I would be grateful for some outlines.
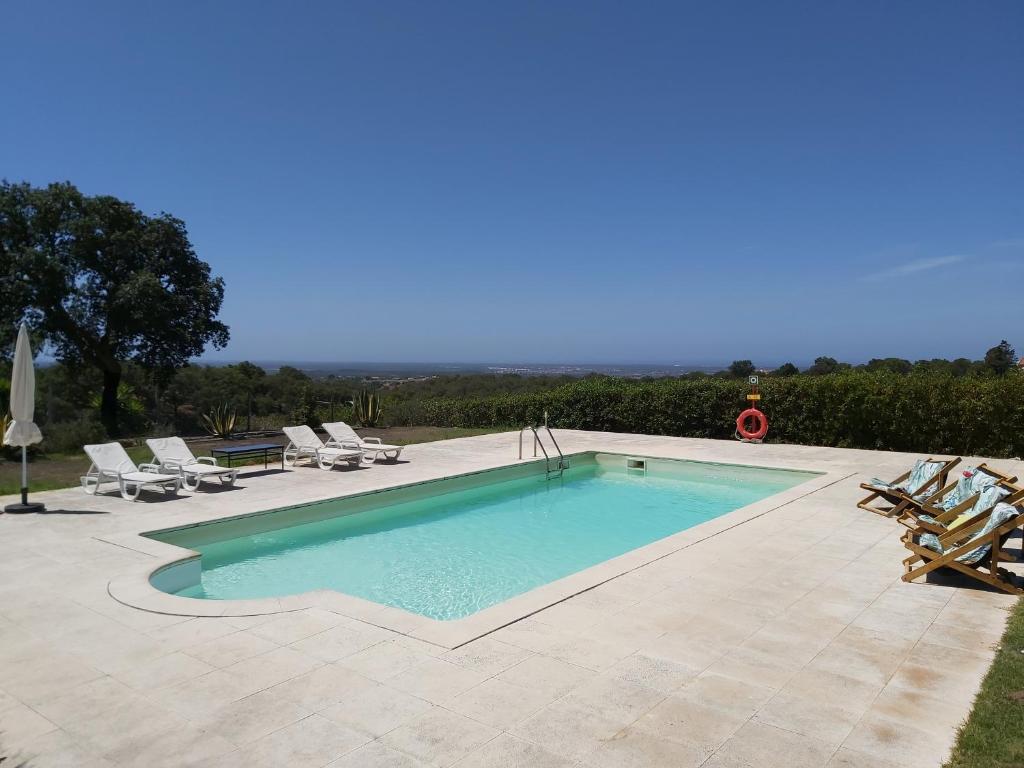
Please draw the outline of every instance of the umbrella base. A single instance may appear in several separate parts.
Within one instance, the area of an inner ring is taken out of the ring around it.
[[[29,503],[17,503],[4,506],[4,512],[15,514],[34,513],[45,512],[45,504],[31,502]]]

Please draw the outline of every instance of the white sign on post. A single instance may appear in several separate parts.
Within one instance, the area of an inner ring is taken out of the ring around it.
[[[749,384],[754,385],[758,385],[759,381],[758,376],[754,375],[749,377]]]

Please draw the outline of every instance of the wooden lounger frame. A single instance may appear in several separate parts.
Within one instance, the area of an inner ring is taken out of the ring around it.
[[[908,582],[941,568],[948,567],[997,589],[1016,595],[1024,595],[1024,589],[1013,582],[1014,574],[999,567],[1000,558],[1009,560],[1013,557],[1002,551],[1002,545],[1013,530],[1024,523],[1024,506],[1017,506],[1017,514],[1004,524],[992,530],[985,539],[966,541],[985,527],[987,516],[978,515],[970,522],[938,536],[945,552],[941,555],[917,543],[912,532],[908,531],[903,537],[903,543],[912,554],[903,560],[904,570],[901,580]],[[973,565],[957,562],[957,558],[987,543],[991,544],[991,551],[987,557]],[[1008,497],[1006,503],[1020,504],[1024,497],[1024,489]],[[987,566],[987,572],[980,569]],[[925,564],[916,567],[921,561]]]
[[[865,483],[860,484],[862,489],[872,491],[869,495],[857,503],[857,507],[885,517],[898,517],[908,505],[913,502],[913,497],[921,493],[930,486],[937,483],[941,488],[946,485],[949,472],[962,460],[958,457],[950,459],[940,459],[929,457],[926,462],[944,462],[944,466],[922,487],[912,489],[907,493],[893,489],[880,489]],[[908,479],[912,470],[908,470],[890,483],[894,485]],[[882,498],[890,503],[891,507],[884,507],[872,505],[873,500]]]
[[[972,509],[981,492],[975,493],[956,506],[947,511],[935,505],[946,495],[956,487],[956,481],[947,485],[920,503],[912,501],[903,505],[898,522],[917,533],[930,532],[938,534],[944,533],[952,522],[963,513]],[[983,463],[975,468],[996,479],[994,485],[1007,489],[1012,494],[1001,501],[1006,501],[1022,490],[1014,484],[1018,477],[1005,474]],[[994,504],[972,516],[971,522],[980,515],[987,516]],[[934,518],[935,522],[920,519],[921,514]]]

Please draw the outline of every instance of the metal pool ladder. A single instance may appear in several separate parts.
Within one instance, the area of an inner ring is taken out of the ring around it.
[[[524,426],[519,433],[519,459],[523,459],[523,433],[529,429],[533,434],[534,441],[533,448],[533,457],[537,456],[538,445],[544,456],[546,464],[546,480],[556,475],[560,478],[564,470],[569,468],[569,461],[564,456],[550,428],[546,424],[539,428],[544,430],[549,438],[557,455],[557,461],[549,453],[542,440],[537,427],[530,425]],[[553,467],[552,462],[555,462]]]

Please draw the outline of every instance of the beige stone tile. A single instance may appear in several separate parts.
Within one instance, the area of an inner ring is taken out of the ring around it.
[[[81,712],[77,718],[64,727],[69,733],[92,746],[96,751],[107,757],[131,751],[162,734],[175,729],[183,729],[187,724],[185,720],[140,696],[126,697],[114,708],[96,712]]]
[[[753,681],[741,681],[715,674],[705,673],[678,690],[674,695],[683,700],[715,708],[734,718],[745,719],[749,717],[769,700],[775,692],[773,688],[759,685]]]
[[[428,659],[388,679],[388,685],[434,703],[446,703],[456,696],[478,685],[488,678],[487,674],[462,667],[442,659],[428,657]]]
[[[237,628],[227,621],[220,618],[192,618],[187,621],[169,626],[152,630],[149,635],[159,641],[166,651],[180,650],[237,632]]]
[[[169,685],[176,685],[201,676],[213,670],[213,667],[191,656],[179,652],[175,652],[152,661],[128,668],[112,674],[116,679],[137,690],[142,691]]]
[[[342,624],[348,624],[350,620],[338,614],[316,608],[309,608],[280,614],[267,621],[261,623],[248,630],[253,634],[280,645],[288,645]]]
[[[330,763],[328,768],[427,768],[428,764],[418,760],[409,755],[389,747],[378,741],[374,741]]]
[[[621,722],[603,718],[586,708],[563,701],[556,701],[526,720],[513,727],[510,732],[516,736],[538,745],[569,760],[586,760],[601,743],[614,737],[624,727]]]
[[[494,768],[499,765],[503,768],[572,768],[572,762],[531,743],[508,734],[501,734],[455,764],[456,768]]]
[[[533,652],[511,644],[485,637],[445,653],[440,657],[447,661],[472,671],[490,675],[495,675],[530,657]]]
[[[342,658],[338,663],[379,682],[383,682],[422,662],[432,659],[433,657],[420,651],[414,650],[394,641],[386,641],[372,646],[352,655]]]
[[[458,714],[436,706],[427,712],[386,734],[380,739],[384,744],[428,763],[443,766],[451,765],[498,735],[498,730]]]
[[[656,658],[663,658],[689,668],[696,674],[702,672],[726,653],[729,648],[693,638],[685,632],[669,632],[642,646],[638,652]]]
[[[62,730],[52,730],[17,747],[17,758],[29,761],[26,768],[112,768],[115,764],[98,753],[93,746]]]
[[[268,652],[236,663],[227,667],[222,671],[242,678],[263,689],[300,676],[322,665],[322,661],[288,647],[279,647]]]
[[[564,640],[571,635],[568,631],[543,623],[532,618],[526,618],[502,628],[491,635],[491,638],[535,652],[543,652],[553,645]]]
[[[259,692],[230,703],[200,718],[197,724],[206,730],[217,734],[239,746],[244,746],[264,736],[307,717],[311,713],[273,691]]]
[[[220,736],[191,725],[185,725],[129,742],[119,747],[109,755],[118,765],[141,766],[148,768],[181,768],[185,766],[195,766],[220,764],[224,757],[235,749],[234,744]]]
[[[792,663],[776,659],[759,651],[740,647],[721,657],[704,670],[704,673],[718,675],[741,681],[751,680],[767,688],[778,689],[785,685],[798,671],[798,667]]]
[[[554,697],[546,691],[513,685],[498,679],[492,678],[457,696],[445,704],[446,708],[496,728],[506,729],[530,716],[552,701]]]
[[[906,766],[877,758],[879,757],[853,751],[844,747],[839,749],[826,765],[826,768],[906,768]]]
[[[266,653],[278,647],[276,644],[245,631],[237,631],[230,634],[183,648],[181,652],[198,659],[215,668],[223,668],[244,660]]]
[[[673,692],[696,677],[698,672],[691,667],[670,659],[639,653],[634,653],[617,663],[604,674],[641,685],[666,694]]]
[[[497,678],[505,682],[547,692],[553,697],[564,695],[587,680],[595,676],[595,672],[559,660],[538,655],[530,658],[501,673]]]
[[[695,746],[662,738],[650,732],[636,729],[626,729],[610,740],[603,743],[588,756],[587,764],[596,768],[649,768],[653,766],[663,766],[674,768],[696,768],[704,763],[709,754]]]
[[[649,732],[660,738],[675,741],[694,746],[703,751],[709,753],[717,749],[737,731],[744,723],[745,719],[731,716],[719,709],[670,695],[633,724],[632,728]]]
[[[228,761],[221,761],[220,768],[235,766],[239,768],[277,768],[282,765],[291,768],[320,768],[372,741],[368,735],[314,714],[260,738],[247,747],[240,749]]]
[[[819,703],[828,706],[843,707],[862,712],[874,701],[882,690],[882,686],[831,672],[809,667],[796,673],[781,690],[785,694],[802,698],[809,702]]]
[[[867,705],[856,707],[827,704],[801,694],[784,691],[775,695],[769,702],[759,709],[754,718],[755,721],[816,738],[837,748],[849,734],[863,713],[867,709]]]
[[[291,644],[292,648],[327,662],[335,662],[363,651],[387,639],[392,634],[385,630],[367,625],[356,626],[348,624],[342,624],[314,635],[309,636]]]
[[[320,714],[336,722],[366,733],[376,738],[383,735],[431,709],[432,705],[426,701],[378,683],[376,687],[351,698],[345,698],[340,702],[321,711]]]
[[[318,667],[304,674],[279,684],[270,689],[290,701],[310,711],[317,712],[346,699],[357,699],[361,696],[378,688],[379,684],[366,678],[354,671],[336,664]]]
[[[537,621],[557,628],[577,632],[592,626],[606,617],[607,612],[576,604],[570,599],[546,609],[536,614],[532,618]]]
[[[889,761],[908,768],[933,768],[943,763],[947,757],[956,733],[951,729],[946,738],[939,737],[933,732],[924,731],[904,723],[896,722],[869,712],[855,727],[843,745],[847,749],[868,755],[882,761]]]
[[[4,709],[0,716],[0,735],[9,749],[23,744],[57,729],[57,725],[29,707],[21,704],[16,703]]]
[[[761,723],[750,721],[743,726],[722,747],[717,754],[725,758],[737,759],[757,768],[823,768],[835,750],[833,746],[819,740]]]
[[[602,640],[587,634],[553,644],[544,652],[546,656],[562,660],[575,665],[596,671],[602,671],[611,667],[637,650],[640,643],[613,643]]]
[[[567,694],[561,701],[587,711],[601,718],[628,725],[643,715],[665,698],[665,694],[644,686],[609,676],[599,676],[580,685]]]
[[[218,670],[193,680],[176,686],[163,688],[148,692],[147,696],[173,712],[192,721],[208,720],[211,714],[229,704],[262,690],[262,684]]]
[[[74,657],[44,654],[45,656],[14,664],[0,672],[0,676],[5,692],[30,705],[39,703],[59,695],[76,686],[103,677],[103,672]]]

